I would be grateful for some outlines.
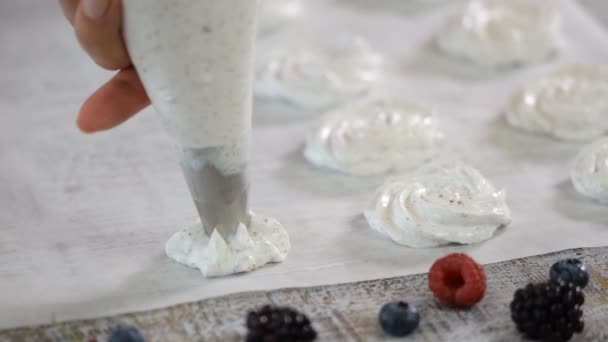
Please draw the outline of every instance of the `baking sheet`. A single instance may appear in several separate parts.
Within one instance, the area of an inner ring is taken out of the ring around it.
[[[452,158],[462,158],[481,169],[496,185],[506,187],[515,222],[493,239],[478,245],[417,250],[399,246],[369,230],[360,214],[381,179],[362,180],[324,171],[309,166],[300,155],[304,136],[316,115],[303,113],[280,106],[256,103],[252,175],[252,209],[276,217],[288,228],[294,248],[286,262],[248,274],[213,280],[204,279],[199,271],[176,264],[164,256],[163,244],[178,228],[193,221],[196,215],[170,144],[151,109],[112,132],[89,136],[79,133],[73,125],[74,115],[85,96],[111,74],[98,70],[80,50],[54,2],[31,0],[0,3],[0,181],[0,328],[137,311],[241,291],[347,282],[424,272],[437,257],[455,250],[464,251],[485,263],[576,247],[608,245],[608,210],[577,195],[568,181],[568,165],[580,146],[534,136],[508,128],[500,118],[499,110],[517,84],[556,65],[576,61],[600,63],[608,59],[608,35],[575,1],[559,1],[564,20],[567,48],[558,60],[550,64],[497,75],[472,76],[426,49],[429,38],[437,31],[446,15],[455,10],[461,1],[436,2],[426,8],[391,10],[397,1],[307,0],[303,17],[292,26],[260,41],[260,50],[295,39],[318,39],[340,31],[361,33],[389,57],[387,77],[379,89],[435,106],[447,136]]]

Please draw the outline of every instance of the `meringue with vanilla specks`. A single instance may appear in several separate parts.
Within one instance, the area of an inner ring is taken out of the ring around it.
[[[259,30],[260,34],[264,34],[274,30],[282,26],[297,16],[298,16],[301,10],[301,2],[298,0],[262,0],[260,5],[259,14]]]
[[[226,241],[216,229],[209,237],[202,226],[200,221],[174,234],[166,244],[165,250],[168,257],[180,263],[200,270],[205,277],[217,277],[252,271],[269,263],[275,263],[284,261],[290,249],[290,242],[288,234],[282,225],[275,219],[251,213],[248,227],[241,223],[235,234]]]
[[[363,94],[369,90],[373,82],[377,80],[381,62],[380,56],[376,54],[365,40],[359,37],[347,35],[340,35],[331,45],[312,48],[302,47],[288,48],[273,52],[269,55],[258,60],[254,92],[257,97],[282,101],[304,109],[321,109],[329,107]]]
[[[485,68],[495,69],[542,62],[547,60],[558,52],[561,40],[561,25],[560,17],[552,1],[522,0],[471,0],[463,11],[449,19],[437,37],[436,42],[439,49],[450,55],[467,60]]]
[[[491,238],[498,228],[510,224],[511,220],[510,210],[506,203],[504,190],[498,190],[475,168],[465,165],[458,165],[417,174],[389,179],[380,187],[372,204],[364,214],[371,228],[390,238],[399,244],[415,248],[434,247],[453,243],[466,244],[477,243]]]
[[[580,141],[588,141],[603,135],[608,132],[608,73],[598,67],[578,65],[574,65],[561,68],[524,86],[513,95],[506,109],[506,117],[509,124],[527,131],[549,135],[563,140]]]
[[[608,136],[586,146],[581,150],[575,159],[570,175],[573,185],[578,192],[599,202],[604,204],[608,204]]]
[[[416,168],[430,161],[438,155],[444,141],[444,136],[430,110],[419,105],[402,101],[375,99],[336,109],[320,119],[319,123],[312,131],[307,138],[304,154],[307,160],[318,166],[356,175],[371,175]]]

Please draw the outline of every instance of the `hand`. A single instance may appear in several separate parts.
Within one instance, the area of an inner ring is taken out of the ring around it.
[[[109,70],[120,70],[113,78],[94,92],[81,107],[77,120],[78,127],[84,132],[91,133],[112,128],[122,123],[149,105],[150,101],[136,72],[133,67],[122,36],[122,8],[120,0],[59,0],[65,15],[73,26],[77,37],[81,45],[98,65]]]

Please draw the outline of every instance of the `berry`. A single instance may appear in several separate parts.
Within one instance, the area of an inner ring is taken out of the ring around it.
[[[550,276],[551,280],[555,281],[570,282],[581,288],[585,288],[588,284],[589,280],[589,273],[587,267],[581,260],[577,259],[566,259],[557,262],[553,264],[550,270]]]
[[[249,312],[247,316],[246,323],[248,329],[247,342],[258,342],[271,341],[275,342],[288,341],[301,342],[312,341],[316,339],[317,335],[316,331],[312,328],[311,323],[307,316],[297,311],[287,307],[274,307],[267,305],[256,311]]]
[[[141,334],[135,327],[131,327],[119,326],[113,330],[109,339],[108,342],[145,342],[144,338]]]
[[[384,331],[388,334],[395,337],[402,337],[407,335],[416,329],[419,323],[420,319],[419,313],[415,307],[404,302],[398,301],[400,302],[391,302],[384,305],[380,310],[379,317],[380,324]]]
[[[529,338],[545,341],[568,341],[576,333],[580,333],[584,327],[582,319],[583,312],[581,306],[584,302],[584,296],[580,288],[571,283],[549,281],[548,283],[530,284],[525,287],[516,291],[510,306],[512,319],[516,325],[517,329]]]
[[[484,296],[486,289],[486,278],[485,273],[481,265],[467,255],[459,253],[454,253],[437,260],[432,266],[428,275],[429,287],[436,298],[440,301],[451,306],[462,307],[468,307],[473,305],[480,301]]]

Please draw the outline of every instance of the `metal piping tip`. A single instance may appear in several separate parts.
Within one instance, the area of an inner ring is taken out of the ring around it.
[[[227,241],[235,234],[240,223],[249,225],[248,202],[248,180],[245,168],[241,173],[229,174],[224,174],[213,163],[218,148],[213,147],[201,149],[184,149],[181,157],[180,164],[205,232],[210,236],[216,228],[221,236]]]

